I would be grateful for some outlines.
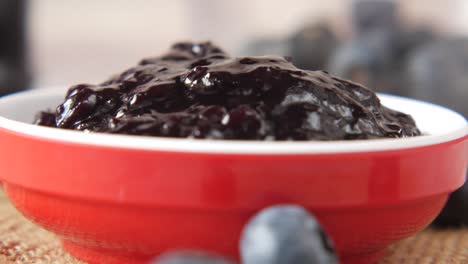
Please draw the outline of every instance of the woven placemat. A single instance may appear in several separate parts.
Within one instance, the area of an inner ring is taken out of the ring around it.
[[[31,223],[18,213],[3,196],[0,189],[0,263],[4,264],[41,263],[47,264],[52,263],[83,264],[85,263],[75,259],[61,249],[59,240],[55,236]],[[468,264],[468,229],[462,229],[458,230],[446,230],[442,231],[428,230],[424,231],[389,248],[387,254],[379,264]]]

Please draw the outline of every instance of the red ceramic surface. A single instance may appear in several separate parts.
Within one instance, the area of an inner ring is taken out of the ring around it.
[[[343,142],[247,142],[170,139],[83,133],[28,125],[35,111],[52,106],[63,96],[65,90],[47,90],[23,93],[0,99],[0,176],[10,200],[26,217],[61,237],[66,250],[77,257],[92,263],[144,263],[152,257],[168,249],[191,248],[215,251],[234,258],[238,257],[238,241],[242,227],[254,213],[266,206],[281,203],[296,203],[304,206],[317,216],[335,241],[342,263],[372,263],[382,255],[389,244],[411,235],[427,226],[443,207],[449,193],[461,186],[465,179],[468,157],[468,128],[464,118],[444,108],[411,100],[387,96],[380,96],[386,105],[412,114],[421,129],[429,135],[414,138]]]

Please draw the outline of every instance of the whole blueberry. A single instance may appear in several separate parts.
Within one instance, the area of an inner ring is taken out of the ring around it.
[[[324,23],[318,23],[316,24],[310,24],[306,25],[293,34],[289,40],[290,46],[290,53],[294,63],[298,68],[310,70],[323,70],[325,67],[333,51],[338,45],[338,39],[330,27]]]
[[[303,208],[295,205],[279,205],[265,209],[257,214],[246,226],[242,234],[240,244],[242,264],[283,264],[287,263],[300,264],[330,264],[339,262],[330,241],[317,220]]]
[[[200,251],[190,250],[182,250],[178,251],[170,251],[161,255],[157,258],[150,262],[150,264],[234,264],[235,262],[223,257],[218,255]]]

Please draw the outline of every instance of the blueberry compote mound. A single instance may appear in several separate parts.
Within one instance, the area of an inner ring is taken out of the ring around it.
[[[63,102],[52,112],[42,112],[37,115],[35,123],[40,125],[91,132],[99,132],[166,137],[191,138],[258,140],[340,140],[407,137],[421,135],[413,119],[409,115],[384,107],[374,92],[358,84],[332,76],[323,71],[309,71],[296,68],[288,58],[277,56],[243,57],[231,57],[218,47],[208,42],[202,43],[175,43],[168,52],[162,56],[144,59],[136,66],[98,85],[80,84],[70,88]]]

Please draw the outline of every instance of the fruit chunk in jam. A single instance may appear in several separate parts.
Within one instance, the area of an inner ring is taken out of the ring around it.
[[[414,136],[421,135],[411,116],[387,108],[381,104],[374,92],[358,84],[332,76],[323,71],[307,71],[296,68],[288,58],[276,56],[246,57],[231,57],[212,43],[184,43],[173,44],[169,52],[159,57],[144,59],[136,66],[98,85],[80,84],[70,88],[63,103],[57,107],[55,113],[40,112],[34,122],[40,125],[84,131],[171,137],[225,139],[274,140],[332,140]]]

